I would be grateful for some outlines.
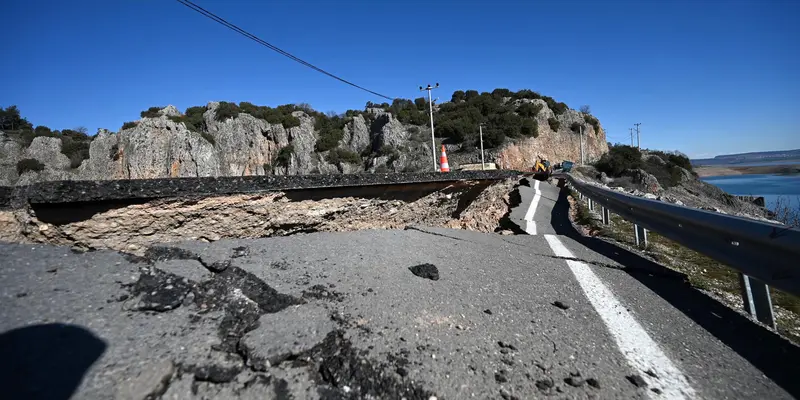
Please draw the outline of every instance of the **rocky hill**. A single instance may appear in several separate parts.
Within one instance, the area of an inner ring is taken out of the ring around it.
[[[319,113],[306,105],[289,105],[273,108],[244,103],[211,102],[201,107],[191,107],[182,113],[172,106],[151,108],[141,113],[141,120],[125,123],[118,133],[100,129],[94,137],[76,130],[51,131],[48,127],[36,127],[21,118],[15,107],[3,110],[4,114],[13,112],[18,121],[0,130],[0,185],[19,185],[48,180],[143,179],[169,177],[234,176],[274,174],[278,175],[404,172],[427,171],[433,167],[426,101],[420,98],[414,101],[398,99],[391,104],[368,104],[363,111],[350,110],[340,115]],[[451,169],[461,164],[480,162],[478,147],[478,125],[483,123],[486,160],[508,169],[527,169],[539,155],[554,161],[580,159],[580,128],[584,131],[585,149],[588,160],[596,160],[608,150],[605,135],[597,119],[589,114],[573,110],[549,97],[527,90],[516,92],[499,89],[492,92],[457,91],[450,102],[434,105],[437,148],[443,144],[447,147]],[[14,120],[3,114],[3,121]]]

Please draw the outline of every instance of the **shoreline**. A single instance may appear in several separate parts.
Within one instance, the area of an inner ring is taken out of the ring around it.
[[[693,168],[700,178],[716,176],[751,175],[756,174],[777,174],[781,175],[800,174],[800,164],[784,164],[780,165],[758,166],[698,166]]]

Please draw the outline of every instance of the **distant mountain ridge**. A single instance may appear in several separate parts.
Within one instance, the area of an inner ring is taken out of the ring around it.
[[[721,155],[708,159],[695,159],[691,160],[692,164],[697,165],[718,165],[737,164],[759,162],[776,162],[785,161],[800,162],[800,149],[786,150],[759,152],[740,153],[736,154]]]

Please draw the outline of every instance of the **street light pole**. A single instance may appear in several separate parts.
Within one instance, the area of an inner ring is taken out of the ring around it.
[[[426,88],[420,87],[420,91],[427,90],[429,99],[429,104],[431,127],[432,151],[433,167],[434,171],[437,171],[436,153],[436,149],[434,133],[434,126],[432,106],[432,98],[431,91],[439,87],[439,83],[436,83],[435,87],[432,87],[429,83]]]
[[[482,170],[485,170],[484,151],[483,141],[482,134],[482,124],[479,124],[480,140],[481,160],[482,166]]]
[[[579,129],[580,133],[580,147],[581,161],[581,165],[584,165],[585,161],[584,160],[584,155],[583,136],[583,125],[580,125]]]

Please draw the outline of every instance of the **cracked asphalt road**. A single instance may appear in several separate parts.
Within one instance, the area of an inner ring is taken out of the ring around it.
[[[608,399],[679,398],[661,370],[637,371],[571,269],[573,263],[584,263],[630,313],[685,378],[695,398],[791,398],[797,395],[797,347],[688,287],[679,276],[671,276],[645,261],[570,233],[558,188],[542,181],[540,199],[533,216],[540,234],[511,236],[417,226],[401,230],[369,230],[345,233],[319,233],[270,238],[173,243],[153,248],[140,258],[109,251],[78,253],[56,246],[0,244],[0,349],[6,355],[0,374],[8,398],[146,399],[243,398],[276,399],[381,398],[394,399],[531,398]],[[408,268],[428,264],[436,267],[438,281],[418,276]],[[555,236],[573,256],[561,256],[549,244]]]

